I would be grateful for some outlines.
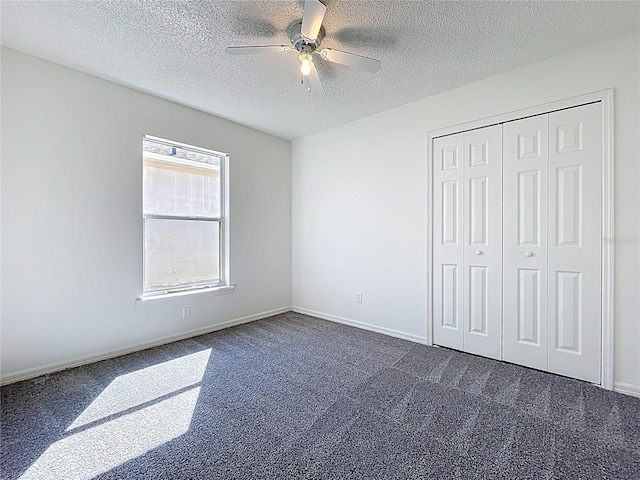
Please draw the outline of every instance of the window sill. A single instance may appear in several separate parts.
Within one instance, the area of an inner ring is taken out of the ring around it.
[[[196,295],[201,296],[213,296],[229,294],[234,292],[236,287],[235,285],[215,287],[203,289],[182,291],[162,294],[143,296],[136,299],[136,303],[141,302],[146,302],[154,300]]]

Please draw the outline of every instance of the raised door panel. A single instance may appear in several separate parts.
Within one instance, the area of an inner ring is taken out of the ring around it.
[[[463,241],[464,247],[463,292],[464,351],[497,359],[501,359],[501,308],[502,282],[501,267],[502,231],[501,214],[502,192],[502,125],[490,126],[464,133],[464,177],[463,210],[464,224]]]
[[[470,245],[487,246],[488,222],[488,184],[489,180],[487,176],[480,176],[469,179],[469,241]]]
[[[549,371],[600,384],[601,340],[601,219],[602,193],[601,189],[602,169],[602,107],[600,102],[549,114],[550,147],[549,172],[549,249],[548,262],[549,268],[548,303],[549,331]]]
[[[489,302],[487,280],[487,267],[481,266],[469,266],[469,332],[484,335],[488,335],[487,321],[488,323],[488,308]]]
[[[439,321],[440,327],[454,330],[458,330],[460,325],[459,319],[458,296],[459,274],[459,265],[441,264],[440,275],[438,279],[441,284],[441,293],[440,304],[441,310],[439,316]]]
[[[582,181],[582,165],[572,165],[556,168],[556,192],[555,196],[556,200],[556,216],[557,224],[555,242],[557,246],[581,246],[582,226],[582,216],[583,218],[582,205],[583,188]]]
[[[556,309],[556,338],[555,347],[558,351],[562,351],[576,354],[580,354],[582,350],[582,332],[584,316],[581,310],[583,301],[582,296],[582,273],[578,272],[572,272],[556,271],[556,277],[555,282],[556,288],[555,295],[557,308]]]
[[[463,133],[439,138],[433,139],[433,214],[433,269],[432,273],[433,291],[433,338],[435,344],[457,349],[463,350],[462,309],[463,293],[462,287],[463,255],[463,246],[462,241],[463,229],[462,214],[463,166]]]
[[[547,219],[548,147],[548,115],[546,114],[506,123],[503,127],[503,277],[504,281],[503,330],[503,358],[507,361],[543,370],[547,369]]]
[[[516,341],[521,344],[531,345],[537,347],[541,346],[541,325],[543,321],[541,315],[547,313],[541,311],[541,296],[540,287],[541,273],[539,269],[534,269],[518,268],[517,296],[517,326]]]
[[[459,180],[442,180],[441,185],[442,192],[440,205],[441,213],[441,225],[440,229],[441,233],[440,238],[441,245],[447,245],[456,246],[460,244],[459,220],[459,202],[458,200]]]

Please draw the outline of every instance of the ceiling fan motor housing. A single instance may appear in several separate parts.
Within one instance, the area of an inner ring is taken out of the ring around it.
[[[321,27],[315,40],[304,37],[301,32],[302,20],[300,19],[291,23],[287,29],[287,33],[293,48],[302,53],[310,53],[316,50],[320,45],[325,33],[324,27]]]

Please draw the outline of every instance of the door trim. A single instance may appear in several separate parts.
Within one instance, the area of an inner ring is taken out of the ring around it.
[[[602,171],[601,254],[602,280],[601,285],[602,312],[601,381],[600,387],[612,391],[614,384],[613,374],[614,358],[614,255],[615,251],[614,208],[614,89],[607,89],[561,100],[434,130],[427,133],[427,211],[429,215],[427,223],[427,345],[433,345],[433,168],[433,142],[435,138],[547,113],[592,103],[600,102],[602,110],[603,160]]]

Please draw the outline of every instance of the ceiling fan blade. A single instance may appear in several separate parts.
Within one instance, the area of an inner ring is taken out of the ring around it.
[[[376,73],[381,67],[381,61],[367,57],[331,49],[326,48],[320,51],[320,54],[323,59],[350,67],[355,68],[373,73]]]
[[[278,53],[284,53],[290,51],[291,47],[284,45],[266,45],[262,46],[248,46],[226,47],[225,52],[231,55],[246,55],[255,54]]]
[[[325,91],[320,79],[316,66],[312,62],[310,72],[308,76],[307,76],[311,90],[314,95],[322,97],[326,95]]]
[[[303,36],[310,40],[316,40],[322,24],[326,9],[327,7],[318,0],[305,0],[304,5],[304,11],[302,20],[301,31]]]

